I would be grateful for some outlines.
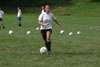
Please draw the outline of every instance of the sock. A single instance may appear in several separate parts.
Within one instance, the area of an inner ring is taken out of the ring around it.
[[[51,50],[51,42],[47,42],[46,44],[48,52],[52,51]]]
[[[45,45],[48,51],[48,49],[47,42],[46,41]]]
[[[19,27],[21,27],[21,24],[19,24]]]
[[[5,29],[4,25],[3,24],[3,29]]]
[[[0,24],[0,28],[1,30],[1,26]]]
[[[2,24],[1,28],[2,26],[2,29],[5,29],[4,25]]]

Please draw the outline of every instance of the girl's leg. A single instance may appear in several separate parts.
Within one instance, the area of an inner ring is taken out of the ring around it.
[[[4,29],[5,28],[2,21],[0,21],[0,28]]]
[[[47,45],[46,36],[46,31],[45,30],[41,30],[41,34],[45,44],[45,45],[47,49]]]
[[[23,26],[21,24],[21,17],[16,18],[18,19],[19,27]]]
[[[0,20],[0,30],[1,28],[1,24],[2,24]]]
[[[19,27],[21,27],[21,21],[17,21],[19,22]]]
[[[46,42],[47,45],[48,53],[52,52],[51,51],[51,40],[50,39],[51,35],[51,31],[47,31],[46,35],[47,39],[46,37],[47,44]]]

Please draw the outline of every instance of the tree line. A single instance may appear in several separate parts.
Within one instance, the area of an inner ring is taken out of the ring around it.
[[[37,7],[48,4],[51,5],[61,5],[71,3],[72,0],[0,0],[0,6],[2,6],[7,7],[5,6],[10,7],[12,6],[13,7],[19,6],[28,7]]]
[[[80,0],[0,0],[0,8],[1,6],[6,7],[15,7],[19,6],[26,7],[39,7],[43,5],[49,4],[50,5],[56,6],[61,5],[70,5],[75,3],[79,1],[82,1]],[[100,0],[90,0],[88,1],[96,2],[100,2]],[[84,0],[84,1],[85,1],[86,0]]]

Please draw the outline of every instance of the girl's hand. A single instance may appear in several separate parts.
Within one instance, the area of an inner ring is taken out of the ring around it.
[[[64,28],[64,26],[60,25],[59,26],[60,28]]]
[[[50,25],[48,24],[50,23],[46,23],[46,24],[43,25],[45,26]]]

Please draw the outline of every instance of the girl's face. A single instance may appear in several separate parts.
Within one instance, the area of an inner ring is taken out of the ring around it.
[[[50,12],[50,7],[48,6],[45,7],[45,12],[48,13]]]
[[[17,10],[21,9],[19,8],[18,6]]]

